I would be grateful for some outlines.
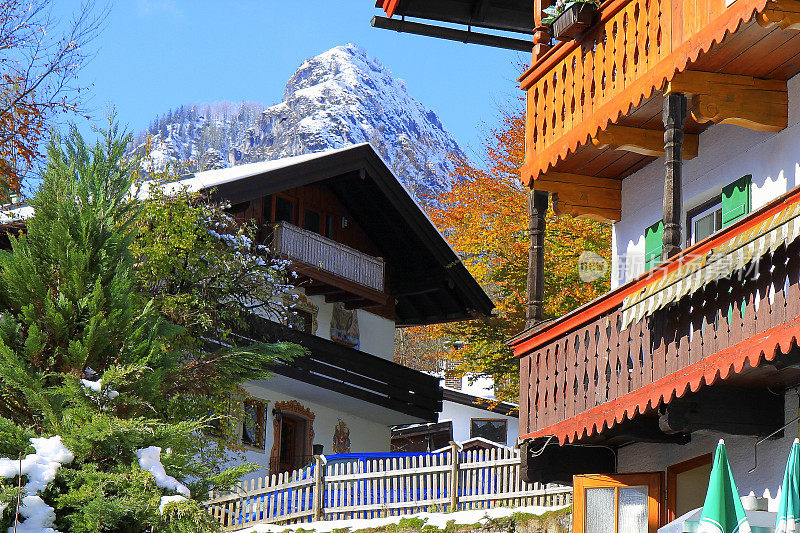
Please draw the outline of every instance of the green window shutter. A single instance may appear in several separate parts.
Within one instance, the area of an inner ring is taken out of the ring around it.
[[[722,226],[724,227],[740,219],[750,212],[751,206],[751,187],[752,175],[746,175],[723,188],[721,201],[722,207]]]
[[[663,221],[659,221],[645,229],[645,271],[649,270],[657,265],[661,262],[661,258],[663,247],[663,236],[664,228]]]

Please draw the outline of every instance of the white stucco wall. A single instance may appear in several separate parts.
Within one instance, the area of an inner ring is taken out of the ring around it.
[[[517,418],[503,415],[489,411],[449,401],[443,401],[443,409],[439,416],[439,421],[452,420],[453,435],[454,441],[461,442],[470,439],[471,420],[474,418],[487,419],[503,419],[507,421],[506,445],[513,446],[517,438],[519,425]]]
[[[265,447],[264,451],[256,451],[248,448],[244,453],[246,461],[261,465],[267,468],[273,444],[273,421],[272,410],[277,402],[296,400],[306,408],[311,410],[315,416],[313,423],[314,437],[314,444],[320,444],[324,446],[323,452],[328,455],[333,453],[333,437],[335,428],[340,420],[344,421],[350,431],[351,452],[390,452],[391,429],[388,425],[363,418],[339,409],[334,405],[323,405],[305,400],[301,398],[294,398],[259,385],[249,383],[243,388],[255,399],[261,400],[267,403]]]
[[[800,184],[800,74],[789,80],[789,119],[787,128],[777,133],[759,132],[733,125],[713,125],[700,135],[699,156],[683,163],[683,211],[681,221],[685,225],[686,211],[721,193],[722,187],[745,175],[752,174],[752,208],[757,209],[776,197]],[[622,220],[613,225],[612,250],[612,289],[642,273],[644,262],[644,229],[662,218],[664,159],[659,159],[624,180],[622,188]],[[683,228],[685,242],[687,228]]]
[[[395,325],[393,321],[362,309],[356,310],[359,324],[359,332],[360,350],[385,359],[392,360],[394,355],[394,345]],[[324,296],[309,296],[308,301],[318,308],[317,321],[318,326],[315,334],[323,338],[330,339],[330,324],[333,304],[325,302]]]
[[[785,429],[783,438],[766,441],[758,447],[758,467],[752,474],[747,472],[754,466],[754,444],[758,438],[696,432],[692,435],[692,441],[686,445],[638,443],[620,448],[618,452],[618,471],[622,473],[665,471],[668,466],[708,453],[713,453],[720,438],[724,439],[729,459],[737,486],[741,495],[746,495],[752,492],[757,496],[769,497],[769,511],[777,511],[777,491],[781,484],[788,456],[793,439],[798,437],[798,422],[794,422]],[[785,398],[785,422],[793,420],[798,414],[798,398],[794,391],[788,391]]]

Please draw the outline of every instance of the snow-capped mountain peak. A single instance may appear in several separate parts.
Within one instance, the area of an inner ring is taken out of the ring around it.
[[[200,170],[273,159],[343,147],[364,142],[371,143],[412,193],[421,196],[448,188],[452,180],[453,166],[451,156],[462,157],[463,153],[456,142],[444,128],[435,112],[428,109],[410,95],[404,81],[394,77],[388,69],[355,44],[336,47],[304,61],[286,84],[282,101],[269,107],[251,103],[186,106],[161,118],[147,131],[136,138],[139,151],[152,159],[152,164],[160,169],[168,164],[189,161],[189,170]],[[145,146],[146,133],[150,133],[149,153]]]

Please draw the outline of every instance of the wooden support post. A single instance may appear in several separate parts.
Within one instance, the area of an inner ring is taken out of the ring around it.
[[[532,60],[531,64],[533,65],[550,50],[552,38],[551,35],[551,27],[543,23],[542,20],[544,15],[543,10],[551,4],[550,0],[535,0],[534,7],[534,30],[532,39],[533,43],[532,56]]]
[[[451,441],[451,474],[449,488],[449,494],[450,504],[449,511],[454,512],[458,510],[459,500],[458,496],[459,486],[459,470],[460,456],[458,444]]]
[[[527,305],[526,312],[527,326],[531,327],[543,319],[544,269],[545,218],[548,205],[548,192],[532,190],[528,193],[529,243],[529,261],[527,283]]]
[[[314,456],[315,462],[314,480],[313,491],[313,521],[321,521],[324,515],[324,471],[325,465],[322,456],[318,455]]]
[[[676,93],[670,93],[665,96],[663,111],[665,156],[665,165],[666,169],[664,186],[663,213],[664,226],[662,259],[667,259],[681,250],[682,170],[682,157],[683,129],[687,112],[687,99],[684,94]]]

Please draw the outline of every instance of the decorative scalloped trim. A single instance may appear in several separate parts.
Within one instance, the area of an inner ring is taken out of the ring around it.
[[[744,340],[737,344],[628,394],[530,434],[522,435],[521,439],[548,436],[556,436],[561,444],[572,443],[612,428],[617,424],[659,407],[698,389],[702,386],[726,380],[744,370],[746,365],[753,369],[763,362],[774,360],[780,354],[785,354],[800,344],[800,317]]]

